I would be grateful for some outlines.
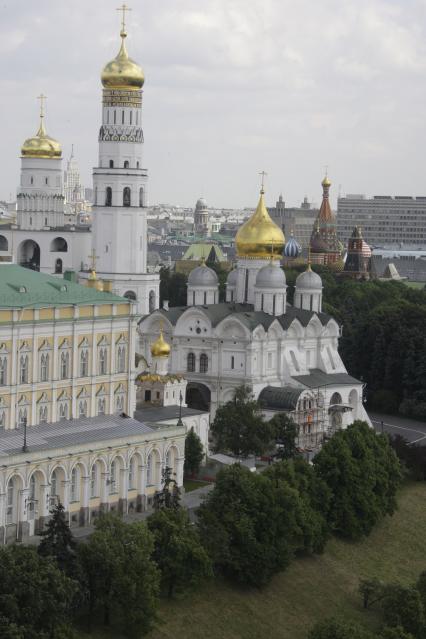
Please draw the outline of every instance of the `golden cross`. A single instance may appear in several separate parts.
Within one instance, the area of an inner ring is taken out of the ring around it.
[[[325,165],[324,169],[325,171],[325,177],[328,177],[328,165]]]
[[[40,117],[44,117],[44,102],[47,98],[46,96],[41,93],[37,98],[39,101],[40,99]]]
[[[91,270],[94,271],[96,270],[96,260],[100,257],[96,255],[96,252],[94,248],[93,248],[89,256],[88,257],[91,261]]]
[[[122,32],[125,32],[126,24],[125,25],[126,12],[130,12],[132,9],[128,7],[124,2],[123,5],[115,10],[123,12],[122,13],[122,22],[121,24],[122,28]]]
[[[264,179],[267,174],[265,171],[262,171],[258,174],[262,176],[261,181],[261,193],[265,192],[264,191]]]

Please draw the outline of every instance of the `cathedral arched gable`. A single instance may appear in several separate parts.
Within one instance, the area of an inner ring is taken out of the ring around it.
[[[88,475],[88,471],[87,464],[81,459],[77,459],[72,465],[70,469],[70,476],[71,474],[73,469],[79,466],[82,468],[85,477],[86,476]]]
[[[306,330],[306,337],[319,337],[323,331],[323,327],[320,321],[316,315],[314,315],[310,320],[305,330]]]
[[[254,330],[252,334],[253,340],[258,341],[264,341],[265,338],[267,333],[262,325],[258,325]]]
[[[221,337],[246,339],[249,340],[251,335],[250,331],[247,328],[237,317],[227,317],[222,320],[217,326],[215,330],[217,336]]]
[[[326,325],[324,329],[324,336],[326,336],[334,338],[338,338],[339,336],[340,330],[339,326],[335,320],[334,319],[330,319]]]
[[[284,333],[284,332],[280,323],[276,320],[275,319],[269,327],[267,333],[268,337],[274,339],[279,339],[283,337]]]
[[[301,323],[296,319],[294,319],[287,330],[286,335],[287,339],[296,339],[303,338],[304,336],[304,329]]]
[[[174,328],[172,324],[167,317],[165,317],[162,313],[154,312],[148,317],[141,321],[138,328],[140,334],[143,335],[147,334],[158,333],[162,326],[165,335],[173,335]]]
[[[184,334],[184,335],[197,337],[198,336],[210,336],[212,331],[211,321],[207,314],[199,307],[189,307],[179,318],[176,324],[175,333],[180,335]],[[201,330],[200,334],[197,329]]]

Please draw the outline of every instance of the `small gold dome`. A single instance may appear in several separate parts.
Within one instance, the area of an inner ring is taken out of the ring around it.
[[[238,231],[235,239],[238,256],[255,259],[268,257],[281,258],[283,249],[285,244],[285,239],[283,231],[277,226],[271,218],[266,208],[264,201],[264,191],[261,189],[259,202],[255,212],[243,225]]]
[[[40,125],[37,134],[33,137],[26,140],[22,146],[21,151],[22,157],[37,158],[52,159],[61,158],[62,152],[60,143],[47,135],[44,125],[43,118],[43,114],[40,117]]]
[[[104,87],[108,89],[129,90],[140,90],[145,82],[144,73],[141,67],[128,56],[125,44],[125,39],[127,35],[126,31],[122,30],[120,34],[122,41],[118,55],[104,67],[101,76],[101,80]]]
[[[163,335],[163,331],[161,328],[159,337],[155,340],[151,346],[151,353],[153,357],[168,357],[171,351],[171,347],[164,339]]]
[[[331,186],[331,182],[327,175],[326,175],[322,181],[322,183],[321,183],[323,187],[329,187]]]

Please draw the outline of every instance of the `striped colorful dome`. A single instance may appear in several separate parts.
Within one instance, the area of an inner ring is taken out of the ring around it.
[[[292,258],[298,258],[302,251],[302,249],[300,245],[295,239],[293,235],[293,233],[291,233],[290,237],[284,248],[284,253],[285,257]]]

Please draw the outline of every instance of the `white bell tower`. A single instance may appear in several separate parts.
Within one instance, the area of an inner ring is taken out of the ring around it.
[[[120,36],[122,41],[118,55],[104,67],[101,78],[103,86],[102,124],[99,133],[99,165],[93,169],[94,203],[93,212],[93,248],[97,257],[97,271],[100,279],[112,281],[113,292],[136,300],[139,314],[147,314],[159,307],[159,275],[154,273],[147,273],[147,240],[146,199],[147,171],[143,166],[142,91],[144,76],[142,68],[128,56],[125,43],[126,36],[125,17],[128,7],[124,4],[120,10],[123,14]]]

